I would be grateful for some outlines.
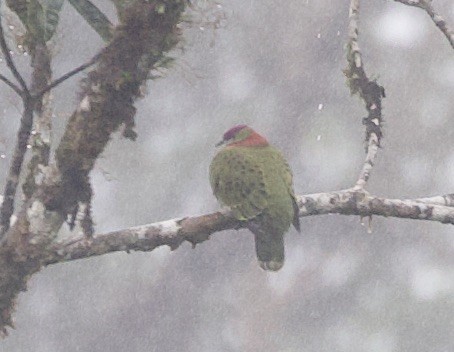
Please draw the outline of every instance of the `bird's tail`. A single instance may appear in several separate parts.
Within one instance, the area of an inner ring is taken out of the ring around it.
[[[249,230],[254,233],[255,239],[256,252],[260,267],[265,270],[272,271],[277,271],[281,269],[284,264],[285,253],[284,252],[284,234],[277,234],[268,230],[269,232],[263,230],[255,224],[251,222],[248,226]]]

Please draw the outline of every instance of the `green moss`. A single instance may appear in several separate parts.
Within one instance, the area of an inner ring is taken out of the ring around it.
[[[166,9],[166,8],[165,4],[158,4],[155,9],[155,11],[159,14],[164,14]]]

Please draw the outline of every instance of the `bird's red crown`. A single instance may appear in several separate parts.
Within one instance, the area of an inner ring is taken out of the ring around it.
[[[249,126],[242,124],[240,125],[237,125],[231,128],[227,131],[224,133],[223,138],[225,140],[229,140],[235,136],[239,131]]]
[[[250,132],[247,137],[241,140],[235,141],[227,144],[231,147],[233,146],[252,147],[261,147],[269,145],[268,141],[262,136],[256,132],[251,128],[246,125],[242,124],[233,127],[223,134],[223,141],[228,141],[235,137],[238,133],[244,129],[246,129]]]

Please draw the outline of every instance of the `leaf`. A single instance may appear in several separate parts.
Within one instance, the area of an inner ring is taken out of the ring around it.
[[[41,4],[36,0],[29,0],[27,6],[27,18],[26,23],[24,23],[28,33],[27,36],[33,41],[44,41],[45,25],[44,26],[45,21],[45,17],[43,8]]]
[[[59,22],[59,15],[65,0],[6,0],[8,7],[17,14],[29,33],[36,39],[46,41],[50,40],[55,33]],[[73,7],[97,33],[101,36],[104,41],[110,41],[112,37],[113,26],[107,17],[89,0],[68,0]]]
[[[27,0],[6,0],[6,3],[9,8],[14,12],[15,12],[24,25],[25,26],[27,22],[28,15],[27,4]]]
[[[55,32],[57,28],[59,21],[59,15],[63,5],[64,0],[42,0],[41,2],[43,9],[45,25],[44,32],[44,39],[46,42],[51,39]]]
[[[76,10],[95,31],[101,36],[103,40],[107,42],[112,39],[113,25],[109,20],[91,1],[87,0],[69,0],[70,3]]]
[[[36,40],[47,41],[51,39],[55,32],[59,21],[59,14],[65,0],[7,0],[7,4],[10,9],[15,12],[24,25],[30,36]]]

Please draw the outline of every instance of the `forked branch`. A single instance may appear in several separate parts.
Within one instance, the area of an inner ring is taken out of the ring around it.
[[[385,95],[384,88],[377,84],[376,81],[371,81],[367,76],[364,69],[361,52],[358,42],[359,0],[351,0],[349,14],[347,54],[348,67],[344,71],[350,88],[351,94],[358,94],[364,102],[369,115],[363,119],[363,123],[366,127],[366,158],[357,181],[354,187],[355,190],[364,190],[367,183],[383,136],[382,127],[383,120],[382,113],[382,99]]]

